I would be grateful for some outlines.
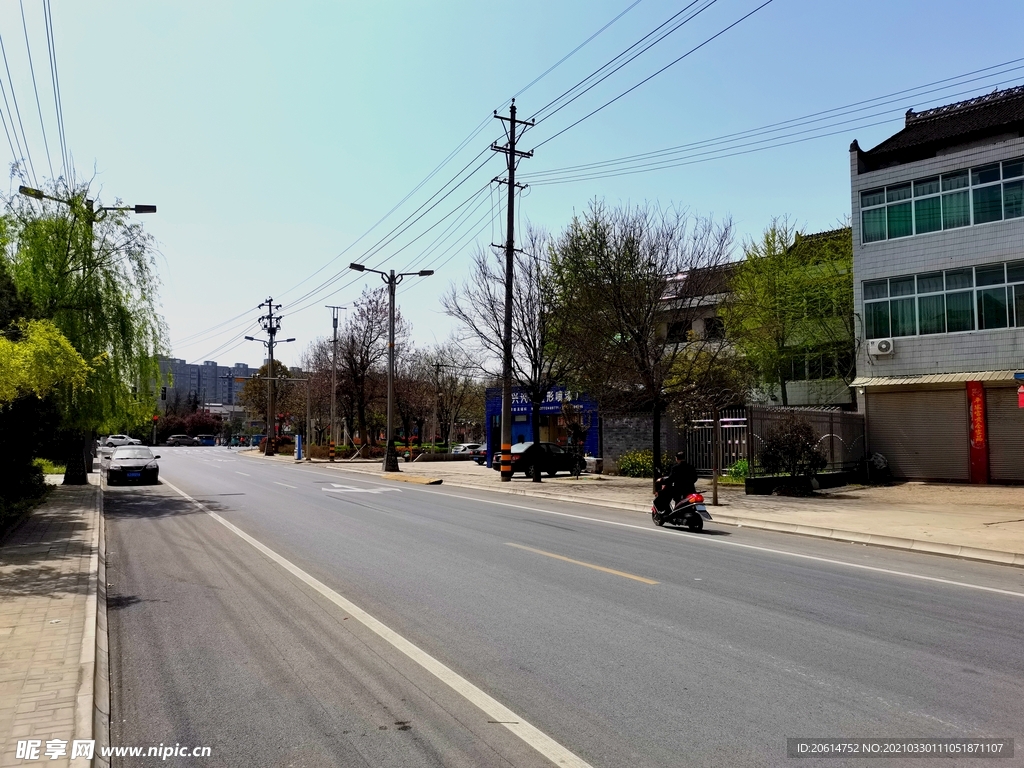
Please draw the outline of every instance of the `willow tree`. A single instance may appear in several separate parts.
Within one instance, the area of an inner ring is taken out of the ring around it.
[[[72,398],[62,398],[62,424],[67,443],[67,468],[64,483],[85,484],[86,455],[96,431],[124,431],[143,428],[153,413],[155,399],[154,390],[160,374],[156,356],[164,352],[165,326],[156,309],[158,281],[155,270],[152,238],[123,211],[108,211],[90,199],[88,184],[68,189],[53,187],[46,193],[57,200],[33,200],[19,196],[6,199],[8,213],[3,217],[7,246],[3,256],[20,294],[30,301],[38,318],[50,320],[90,367],[84,388]]]

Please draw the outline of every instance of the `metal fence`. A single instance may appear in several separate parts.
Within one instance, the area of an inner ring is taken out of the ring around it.
[[[748,460],[748,476],[765,475],[757,460],[758,454],[765,437],[787,419],[794,416],[807,422],[814,431],[818,447],[828,460],[825,472],[857,469],[863,461],[865,453],[864,415],[835,409],[752,406],[745,408],[723,410],[720,414],[720,447],[719,466],[722,473],[741,460]],[[688,459],[701,475],[710,475],[713,470],[713,451],[714,421],[712,414],[705,414],[688,422],[682,434]]]
[[[747,409],[743,408],[721,410],[720,457],[719,464],[720,474],[741,460],[747,459]],[[711,475],[713,470],[713,446],[714,420],[712,414],[705,414],[688,422],[683,434],[686,453],[689,461],[701,475]]]
[[[756,476],[766,474],[759,465],[757,458],[765,437],[787,420],[794,416],[810,425],[815,434],[817,445],[828,461],[825,472],[858,470],[865,456],[865,426],[863,414],[830,409],[770,407],[755,406],[748,408],[748,446],[749,476]]]

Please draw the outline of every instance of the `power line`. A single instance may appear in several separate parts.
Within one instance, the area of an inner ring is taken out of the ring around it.
[[[1009,68],[993,74],[992,69],[1000,69],[1024,60],[1022,58],[914,87],[841,106],[717,137],[609,160],[538,171],[530,175],[531,179],[561,173],[614,165],[670,154],[683,150],[723,143],[733,140],[785,130],[801,125],[830,120],[842,116],[898,102],[906,103],[902,96],[910,94],[918,97],[943,91],[969,83],[1024,69],[1024,65]],[[980,72],[990,72],[982,77],[963,79]],[[942,83],[950,84],[937,88],[931,88]],[[952,94],[943,98],[951,98],[960,94]],[[878,115],[863,116],[864,120]],[[961,93],[973,92],[976,88]],[[989,83],[988,88],[995,84]]]
[[[711,0],[688,17],[677,23],[670,29],[662,33],[654,40],[643,47],[637,52],[577,93],[548,114],[541,117],[542,113],[598,76],[646,40],[660,31],[701,1],[694,0],[656,28],[608,61],[585,78],[539,109],[532,118],[537,122],[542,122],[570,104],[616,72],[665,39],[712,5],[718,0]]]
[[[629,6],[567,54],[524,87],[514,94],[513,98],[517,98],[537,83],[548,75],[619,20],[642,1],[636,0]],[[506,103],[497,108],[501,110],[508,104]]]
[[[43,140],[50,172],[51,179],[54,178],[52,163],[50,156],[46,134],[44,121],[42,115],[41,101],[39,97],[34,70],[34,66],[29,43],[29,39],[26,20],[23,3],[23,0],[19,0],[27,53],[33,88],[35,95]]]
[[[47,43],[54,100],[64,173],[66,177],[70,176],[70,160],[66,140],[60,91],[52,17],[51,0],[43,0],[44,12],[44,20],[46,28]]]
[[[728,145],[719,148],[685,152],[680,147],[636,157],[652,162],[630,162],[624,159],[542,172],[543,178],[530,177],[531,186],[539,186],[621,176],[679,167],[707,161],[737,156],[850,132],[851,126],[833,131],[827,129],[856,123],[855,127],[864,128],[886,124],[903,118],[902,108],[895,110],[888,110],[851,119],[738,144],[736,138],[728,141],[706,140],[681,147],[696,149],[722,144]],[[977,93],[975,88],[946,96],[952,98],[963,95]],[[885,115],[893,116],[874,122],[863,122]],[[672,157],[651,158],[662,153],[677,155]],[[748,133],[741,138],[753,138],[760,134]],[[996,84],[1003,85],[1016,81],[1003,81]],[[764,133],[777,133],[778,128]],[[781,140],[801,136],[791,141]],[[793,129],[801,124],[792,124]]]
[[[733,28],[769,4],[774,0],[766,0],[750,12],[749,12],[660,69],[620,94],[558,132],[534,147],[535,150],[583,122],[648,82],[657,76]]]
[[[9,114],[13,123],[15,113],[21,132],[22,140],[19,144],[19,159],[27,160],[30,174],[34,184],[38,187],[38,182],[30,152],[19,107],[16,96],[14,84],[11,74],[4,44],[0,34],[0,51],[3,57],[9,85],[11,90],[11,98],[14,104],[15,110],[12,114],[7,104]],[[6,89],[4,90],[4,100],[7,105]],[[2,82],[0,82],[0,89],[2,89]]]

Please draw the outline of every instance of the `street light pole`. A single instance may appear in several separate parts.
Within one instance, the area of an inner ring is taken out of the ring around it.
[[[92,435],[81,430],[81,450],[73,452],[68,458],[63,483],[70,485],[83,485],[88,483],[87,473],[93,470]],[[158,208],[154,205],[116,206],[95,208],[95,201],[85,198],[86,220],[89,231],[88,252],[88,261],[92,262],[94,223],[104,217],[108,211],[130,211],[138,214],[155,213]],[[75,205],[75,200],[63,199],[49,195],[41,190],[22,185],[18,187],[20,194],[39,200],[49,200],[71,206]],[[83,289],[89,266],[83,261],[82,270]],[[93,356],[85,350],[78,350],[86,354],[87,358]]]
[[[269,298],[258,306],[268,306],[268,314],[259,318],[260,324],[267,333],[270,340],[257,339],[249,336],[243,338],[252,341],[259,341],[264,344],[268,351],[268,372],[267,441],[265,451],[265,456],[271,456],[275,454],[276,432],[276,418],[274,376],[274,349],[278,343],[294,342],[295,338],[284,339],[283,342],[275,340],[276,334],[280,331],[282,315],[274,315],[274,309],[280,309],[280,304],[273,304],[272,298]]]
[[[325,305],[332,310],[333,331],[332,350],[332,377],[329,452],[329,458],[332,463],[335,459],[335,448],[337,441],[336,408],[336,399],[337,353],[338,311],[345,308],[341,306]]]
[[[394,369],[395,359],[395,297],[397,284],[406,276],[418,276],[423,277],[432,275],[434,270],[424,270],[414,273],[397,273],[393,270],[386,272],[366,267],[360,264],[352,263],[349,267],[356,271],[370,271],[381,275],[388,287],[389,295],[389,331],[388,354],[388,392],[386,450],[383,468],[385,472],[400,472],[394,445],[393,432]]]

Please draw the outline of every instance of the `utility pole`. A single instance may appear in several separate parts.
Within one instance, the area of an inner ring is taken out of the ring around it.
[[[336,414],[336,391],[338,312],[345,307],[330,305],[325,306],[332,310],[333,331],[332,350],[332,379],[330,425],[329,454],[329,458],[332,463],[335,459],[335,448],[337,441]]]
[[[515,170],[518,158],[532,158],[533,152],[516,151],[517,126],[533,127],[535,121],[520,121],[516,119],[516,108],[514,98],[511,104],[509,117],[498,116],[496,109],[493,117],[507,123],[508,142],[504,147],[492,142],[491,150],[506,154],[508,178],[494,180],[508,185],[507,226],[505,249],[506,256],[502,375],[501,466],[500,480],[504,483],[512,480],[511,457],[512,431],[512,318],[514,259],[514,202],[516,189]]]
[[[267,307],[267,314],[259,318],[260,325],[268,336],[268,340],[259,339],[249,336],[243,337],[247,340],[263,342],[268,351],[268,391],[267,422],[268,434],[265,455],[274,455],[276,444],[276,419],[274,349],[277,343],[294,342],[294,338],[285,339],[281,342],[275,340],[276,335],[281,329],[282,316],[273,313],[281,308],[282,304],[274,304],[270,297],[258,307]]]

